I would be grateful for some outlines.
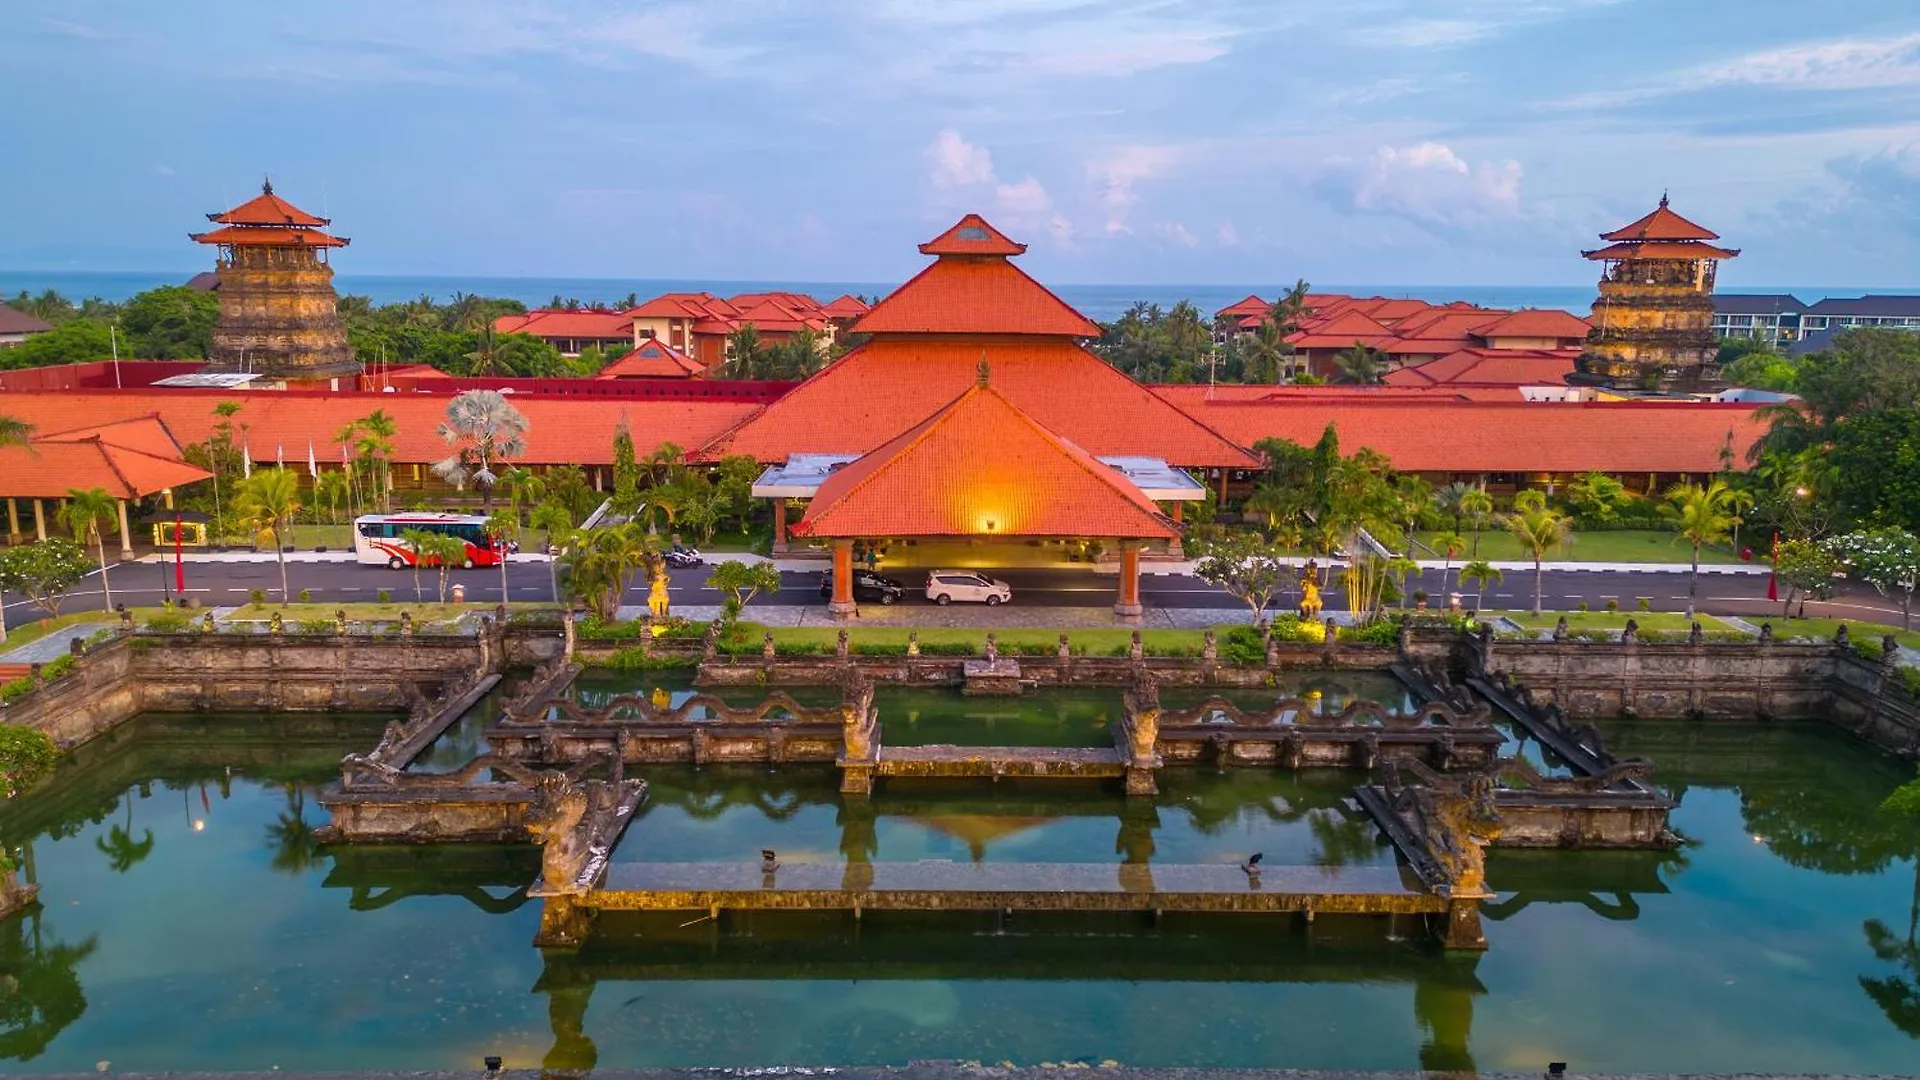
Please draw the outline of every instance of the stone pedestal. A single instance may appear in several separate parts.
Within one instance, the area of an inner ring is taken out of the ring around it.
[[[1446,913],[1432,918],[1445,921],[1438,934],[1445,948],[1453,950],[1485,951],[1487,944],[1482,927],[1479,896],[1469,897],[1457,897],[1450,900]]]
[[[966,696],[1016,696],[1022,693],[1021,669],[1017,661],[1007,658],[999,658],[992,660],[968,660],[963,663],[963,676],[962,693]]]
[[[543,900],[541,922],[532,943],[538,948],[578,949],[591,934],[597,915],[597,910],[580,905],[574,895],[552,895]]]
[[[876,763],[872,761],[860,761],[843,758],[837,763],[841,771],[840,791],[844,794],[857,795],[870,795],[873,789]]]

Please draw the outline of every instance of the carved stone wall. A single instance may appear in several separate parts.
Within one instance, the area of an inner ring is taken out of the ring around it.
[[[292,247],[235,246],[232,259],[218,265],[220,311],[209,355],[210,366],[222,370],[249,370],[272,376],[320,378],[355,374],[358,369],[336,310],[338,298],[332,283],[333,271],[312,249]]]

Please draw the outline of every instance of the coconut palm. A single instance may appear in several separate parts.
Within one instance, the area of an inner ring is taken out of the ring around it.
[[[431,467],[437,476],[463,489],[470,480],[480,487],[485,505],[490,505],[492,491],[497,479],[496,468],[509,458],[516,457],[524,452],[528,421],[500,392],[489,390],[471,390],[456,395],[449,404],[446,419],[438,428],[438,433],[454,452]]]
[[[10,416],[0,415],[0,447],[15,445],[27,445],[34,426]]]
[[[1483,607],[1484,589],[1489,584],[1499,584],[1504,582],[1504,573],[1487,561],[1475,559],[1464,564],[1459,575],[1459,579],[1463,586],[1470,581],[1476,584],[1474,609],[1478,610]]]
[[[353,449],[363,466],[367,481],[372,490],[368,501],[383,513],[390,509],[390,484],[391,457],[394,449],[393,440],[397,433],[397,425],[392,417],[381,409],[377,409],[357,422],[359,434]]]
[[[1383,373],[1379,353],[1360,342],[1356,342],[1351,348],[1334,356],[1334,363],[1340,374],[1339,381],[1359,385],[1379,384]]]
[[[1451,577],[1453,560],[1466,546],[1466,539],[1455,531],[1438,534],[1431,539],[1431,548],[1444,552],[1445,562],[1443,568],[1443,578],[1440,592],[1444,596],[1449,590],[1449,582]]]
[[[1571,537],[1571,519],[1566,515],[1545,505],[1544,498],[1528,499],[1516,498],[1516,512],[1506,519],[1507,528],[1533,560],[1535,571],[1535,585],[1534,614],[1540,614],[1543,608],[1543,560],[1546,553],[1569,541]],[[1538,492],[1524,492],[1521,496],[1538,495]]]
[[[401,530],[399,537],[413,555],[410,561],[416,604],[423,601],[421,578],[421,571],[426,561],[426,554],[432,547],[436,534],[423,529],[410,528]]]
[[[538,503],[544,497],[546,485],[543,478],[522,467],[512,466],[502,471],[498,486],[505,491],[510,512],[516,522],[522,520],[526,511]]]
[[[566,558],[572,592],[583,598],[601,619],[612,620],[634,574],[657,558],[657,540],[631,521],[617,525],[585,530],[572,537]]]
[[[1459,512],[1472,522],[1474,530],[1470,555],[1477,560],[1479,543],[1484,526],[1493,513],[1494,505],[1492,498],[1484,489],[1473,488],[1459,499]]]
[[[1458,533],[1463,531],[1465,515],[1461,502],[1468,494],[1477,490],[1473,485],[1460,481],[1454,481],[1436,488],[1434,495],[1436,509],[1453,518],[1453,532]]]
[[[338,523],[339,511],[344,507],[351,510],[351,479],[345,471],[330,470],[319,473],[312,481],[313,496],[316,503],[326,510],[329,522]]]
[[[509,590],[507,568],[509,541],[518,539],[520,531],[519,515],[517,509],[512,511],[497,510],[488,517],[484,528],[497,546],[501,590],[500,603],[504,610],[509,601]]]
[[[1690,542],[1692,549],[1688,612],[1690,618],[1695,607],[1701,550],[1704,545],[1726,541],[1740,521],[1740,511],[1752,504],[1751,496],[1728,486],[1724,480],[1716,477],[1705,485],[1686,483],[1675,485],[1666,494],[1666,501],[1661,507],[1662,516],[1673,524],[1680,538]]]
[[[530,515],[530,527],[544,532],[548,540],[550,579],[553,603],[562,603],[558,575],[558,551],[567,541],[572,530],[574,523],[567,508],[558,502],[549,500],[535,507]]]
[[[1249,383],[1278,383],[1282,369],[1291,357],[1291,349],[1284,340],[1284,332],[1271,319],[1260,324],[1246,344],[1247,368],[1246,376]]]
[[[282,604],[288,603],[290,596],[284,553],[285,547],[283,537],[294,515],[301,509],[298,477],[283,466],[258,470],[240,483],[235,501],[235,512],[253,535],[271,533],[282,586]]]
[[[84,543],[93,542],[97,552],[105,607],[111,611],[113,604],[104,545],[104,535],[117,529],[118,515],[118,502],[103,488],[96,487],[88,490],[69,489],[68,501],[61,511],[61,517],[76,539]]]

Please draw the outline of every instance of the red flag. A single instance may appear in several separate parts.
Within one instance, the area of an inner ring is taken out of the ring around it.
[[[1778,602],[1777,585],[1776,577],[1770,573],[1766,598],[1770,602]]]
[[[182,518],[177,514],[175,526],[176,582],[176,591],[179,595],[183,604],[185,599],[185,586],[182,544]]]

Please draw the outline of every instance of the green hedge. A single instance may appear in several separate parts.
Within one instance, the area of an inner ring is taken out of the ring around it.
[[[11,701],[30,693],[36,688],[36,682],[30,674],[0,685],[0,702]],[[50,683],[71,672],[75,666],[75,659],[71,654],[61,656],[43,665],[42,674],[44,681]]]

